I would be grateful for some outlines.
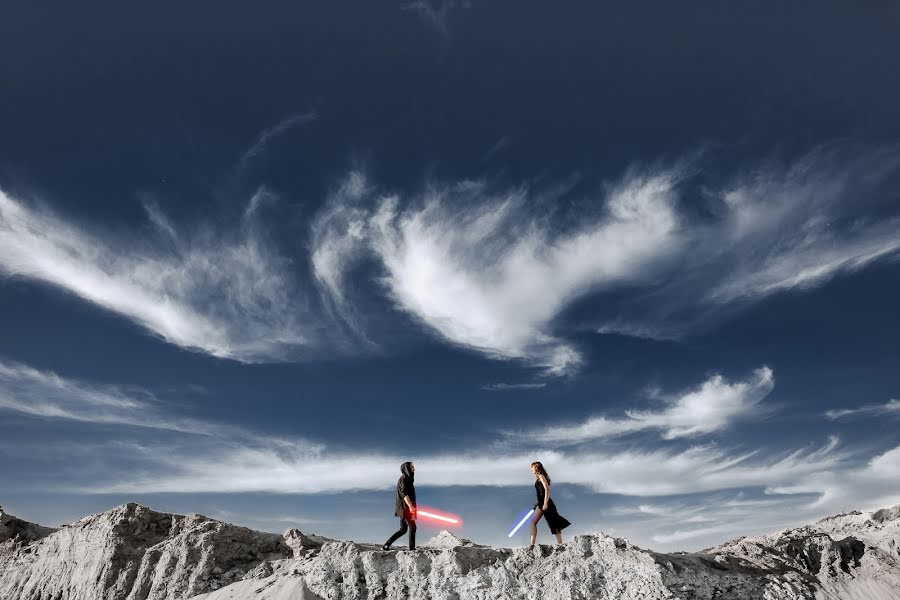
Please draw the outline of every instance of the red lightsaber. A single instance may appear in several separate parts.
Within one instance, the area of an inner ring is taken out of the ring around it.
[[[458,526],[462,524],[462,519],[457,515],[436,510],[430,507],[418,508],[417,506],[415,515],[435,520],[441,523],[454,526]]]

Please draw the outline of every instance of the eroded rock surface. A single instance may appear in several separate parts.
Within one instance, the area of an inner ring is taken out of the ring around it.
[[[54,532],[53,528],[45,527],[19,519],[11,515],[4,513],[2,507],[0,507],[0,544],[10,540],[14,543],[25,544],[35,541]]]
[[[577,536],[565,545],[510,549],[481,546],[443,531],[416,551],[383,551],[374,545],[332,540],[290,529],[282,536],[256,532],[195,515],[184,517],[159,513],[131,504],[88,518],[32,542],[8,542],[0,547],[0,600],[150,599],[159,600],[357,600],[394,599],[478,600],[482,599],[751,600],[900,600],[900,507],[831,517],[810,525],[756,538],[742,538],[699,553],[655,553],[601,533]]]
[[[260,532],[216,521],[200,515],[183,516],[157,512],[132,502],[105,513],[85,518],[28,544],[7,542],[0,546],[0,600],[164,600],[185,598],[214,590],[234,582],[265,561],[292,557],[292,552],[280,535]]]

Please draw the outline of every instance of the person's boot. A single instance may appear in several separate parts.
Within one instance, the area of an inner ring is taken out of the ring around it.
[[[382,547],[382,550],[386,550],[386,551],[391,549],[391,545],[404,534],[407,532],[401,530],[392,535],[386,542]]]

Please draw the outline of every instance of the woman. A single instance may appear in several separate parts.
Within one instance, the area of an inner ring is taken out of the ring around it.
[[[535,487],[537,495],[537,502],[534,507],[535,512],[531,525],[531,546],[535,544],[537,532],[537,523],[543,516],[551,532],[555,534],[558,544],[563,544],[561,530],[572,524],[558,513],[555,505],[550,497],[550,478],[542,463],[538,461],[531,463],[531,469],[536,478]]]
[[[400,517],[400,528],[381,548],[386,551],[390,550],[393,543],[409,531],[409,550],[415,550],[416,520],[416,496],[414,484],[414,476],[415,468],[412,462],[404,462],[401,466],[402,475],[397,484],[395,502],[395,516]]]

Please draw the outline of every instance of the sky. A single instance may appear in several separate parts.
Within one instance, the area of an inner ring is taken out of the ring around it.
[[[292,527],[332,537],[382,543],[396,528],[393,492],[402,461],[414,461],[419,502],[463,517],[457,535],[485,544],[524,546],[528,534],[506,535],[535,500],[530,463],[540,459],[551,475],[551,497],[572,525],[563,536],[603,531],[658,550],[701,549],[741,535],[767,533],[836,513],[900,504],[900,77],[899,6],[889,2],[710,3],[689,7],[664,1],[625,5],[520,1],[245,2],[200,0],[189,4],[29,3],[8,7],[0,28],[0,460],[4,467],[0,503],[11,515],[54,526],[130,501],[276,532]],[[423,521],[420,541],[441,529]],[[537,540],[553,541],[544,523]]]

